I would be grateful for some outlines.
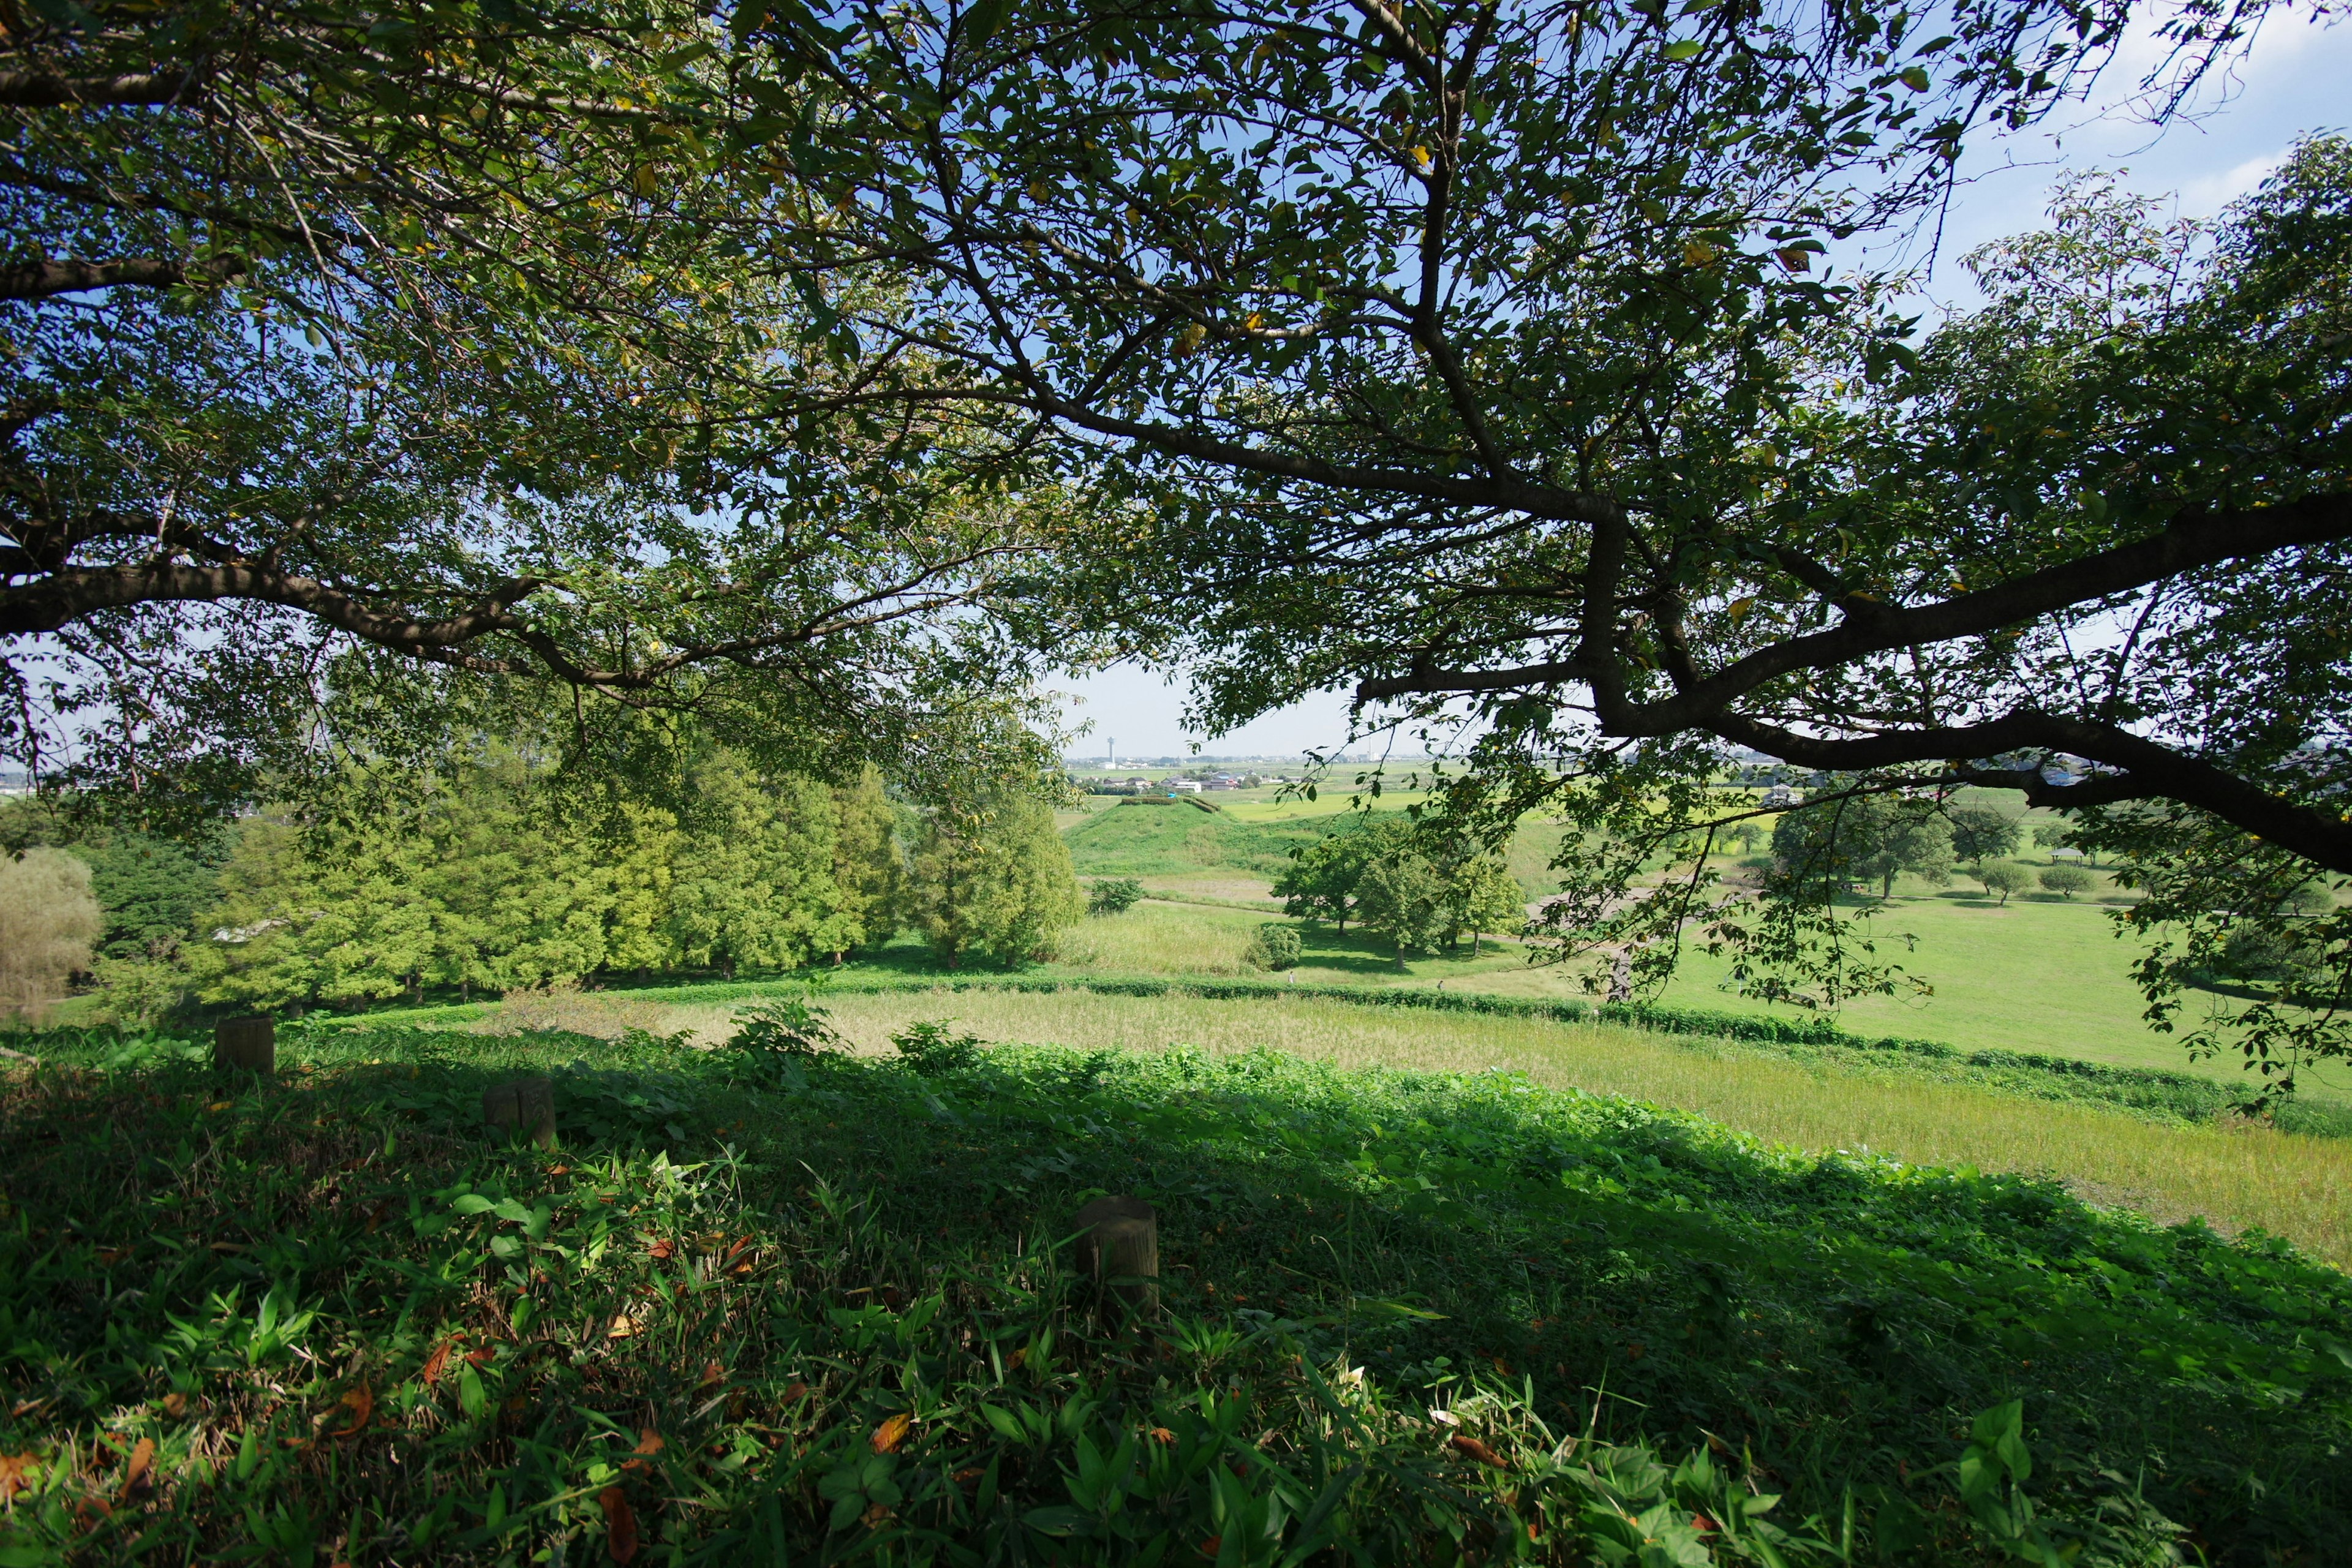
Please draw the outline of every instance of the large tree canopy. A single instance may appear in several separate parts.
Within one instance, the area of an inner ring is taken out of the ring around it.
[[[1003,665],[987,622],[971,616],[1034,528],[1022,509],[942,495],[897,432],[817,418],[783,429],[756,417],[779,378],[805,392],[855,375],[821,300],[741,244],[711,239],[716,207],[738,216],[782,201],[733,150],[751,100],[730,96],[725,33],[692,5],[282,6],[267,0],[191,0],[185,4],[40,7],[0,34],[0,203],[10,247],[0,270],[0,633],[7,656],[0,741],[15,759],[139,789],[205,770],[226,785],[316,747],[318,716],[360,703],[375,749],[402,723],[428,722],[470,677],[558,682],[638,704],[682,703],[772,745],[900,749]]]
[[[1977,259],[1989,304],[1920,342],[1894,287],[1829,261],[1929,223],[1962,147],[2032,121],[2095,72],[2133,16],[2121,5],[1662,5],[1588,0],[890,7],[846,3],[742,13],[798,102],[775,143],[826,215],[794,242],[807,262],[907,278],[915,307],[853,323],[905,364],[855,396],[958,414],[1014,459],[1050,450],[1090,488],[1111,527],[1065,583],[1130,646],[1190,663],[1208,720],[1234,722],[1320,687],[1351,687],[1373,719],[1478,724],[1455,813],[1498,827],[1549,802],[1622,847],[1581,862],[1549,917],[1570,942],[1633,944],[1656,974],[1695,921],[1772,994],[1828,999],[1889,976],[1841,946],[1825,911],[1786,890],[1728,908],[1708,890],[1709,779],[1734,745],[1848,776],[1853,792],[1992,785],[2122,824],[2201,823],[2305,865],[2349,873],[2343,631],[2352,153],[2315,140],[2219,230],[2173,233],[2110,192],[2070,192],[2056,234]],[[2179,47],[2149,85],[2174,102],[2261,17],[2260,5],[2171,11],[2160,28]],[[1632,897],[1663,848],[1694,857],[1689,875]],[[1812,964],[1811,990],[1769,975]]]

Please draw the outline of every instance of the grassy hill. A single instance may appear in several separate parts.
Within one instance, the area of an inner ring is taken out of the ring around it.
[[[1494,1072],[1465,1076],[1323,1066],[1281,1053],[991,1047],[974,1054],[782,1060],[555,1033],[498,1038],[380,1026],[289,1032],[278,1079],[233,1084],[163,1046],[34,1041],[50,1062],[0,1074],[0,1130],[13,1152],[0,1255],[14,1507],[0,1528],[6,1562],[249,1556],[292,1562],[750,1561],[1001,1562],[1606,1561],[1753,1562],[1759,1535],[1784,1563],[1992,1564],[2030,1545],[2012,1500],[2028,1494],[2042,1538],[2075,1563],[2159,1563],[2178,1541],[2219,1563],[2332,1561],[2352,1523],[2352,1284],[2276,1247],[2098,1210],[2042,1182],[1770,1148],[1699,1119]],[[1069,1216],[1098,1191],[1138,1193],[1160,1211],[1161,1311],[1132,1326],[1072,1273]],[[473,1106],[483,1085],[532,1069],[555,1074],[566,1145],[547,1152],[483,1143]],[[1957,1489],[1959,1460],[1992,1465],[1991,1508],[1970,1509]]]

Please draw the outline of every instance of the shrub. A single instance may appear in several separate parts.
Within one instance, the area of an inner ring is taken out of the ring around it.
[[[1087,913],[1097,916],[1112,916],[1126,912],[1144,897],[1144,889],[1139,879],[1129,877],[1098,879],[1091,885]]]
[[[805,995],[775,999],[740,1011],[734,1016],[738,1026],[727,1044],[761,1078],[786,1076],[804,1062],[846,1051],[846,1043],[831,1024],[829,1013]]]
[[[1255,967],[1265,971],[1286,970],[1296,966],[1301,955],[1301,939],[1296,927],[1283,922],[1267,922],[1259,927],[1244,953],[1245,960]]]
[[[985,1043],[976,1036],[954,1032],[950,1028],[953,1019],[917,1022],[889,1038],[915,1072],[925,1077],[940,1077],[963,1069],[976,1062]]]
[[[2090,890],[2095,884],[2095,879],[2091,872],[2082,867],[2069,864],[2059,864],[2042,870],[2039,877],[2041,886],[2046,889],[2056,892],[2070,900],[2079,893]]]

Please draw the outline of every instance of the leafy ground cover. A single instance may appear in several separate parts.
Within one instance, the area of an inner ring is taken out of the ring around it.
[[[1282,1055],[977,1047],[934,1029],[890,1058],[691,1050],[649,1035],[480,1037],[383,1027],[290,1032],[277,1080],[224,1081],[174,1044],[59,1034],[7,1075],[0,1331],[6,1338],[6,1561],[192,1556],[346,1561],[1140,1561],[1992,1562],[2051,1551],[2083,1563],[2168,1562],[2178,1545],[2231,1563],[2331,1561],[2352,1521],[2352,1284],[2284,1246],[2093,1210],[2047,1183],[1772,1150],[1696,1118],[1538,1085],[1519,1075],[1345,1070]],[[1137,1192],[1160,1207],[1164,1308],[1139,1325],[1094,1301],[1067,1267],[1068,1215],[1099,1191]],[[556,1075],[564,1147],[489,1145],[474,1124],[481,1088],[525,1068]]]

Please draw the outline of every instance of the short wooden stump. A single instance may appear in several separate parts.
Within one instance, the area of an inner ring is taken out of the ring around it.
[[[552,1080],[546,1077],[531,1077],[512,1080],[484,1089],[481,1102],[484,1123],[510,1136],[526,1132],[541,1149],[552,1149],[557,1140]]]
[[[215,1025],[213,1059],[215,1068],[273,1075],[275,1049],[274,1019],[268,1016],[250,1016],[221,1021]]]
[[[1129,1195],[1114,1195],[1095,1199],[1077,1211],[1076,1259],[1079,1273],[1096,1281],[1131,1310],[1143,1313],[1157,1310],[1159,1267],[1156,1211],[1150,1204]]]

